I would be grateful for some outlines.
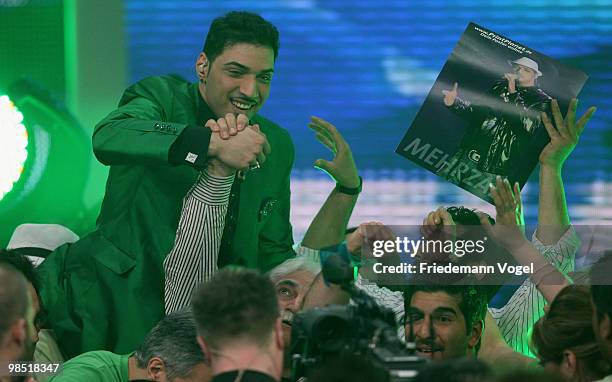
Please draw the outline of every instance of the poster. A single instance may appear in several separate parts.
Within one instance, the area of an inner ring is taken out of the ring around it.
[[[478,25],[470,23],[447,61],[410,127],[397,148],[396,152],[431,172],[487,201],[493,203],[488,186],[499,175],[508,179],[511,183],[518,182],[522,188],[538,162],[539,153],[550,140],[541,120],[541,113],[546,112],[552,121],[551,100],[556,98],[564,115],[572,98],[576,97],[587,80],[586,74],[521,44]]]

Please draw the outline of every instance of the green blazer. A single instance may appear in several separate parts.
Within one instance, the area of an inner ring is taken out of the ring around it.
[[[164,315],[164,285],[163,260],[173,247],[184,197],[197,178],[199,172],[191,165],[169,165],[169,150],[186,126],[202,126],[208,116],[201,109],[203,104],[197,86],[174,76],[146,78],[126,90],[117,108],[96,126],[93,137],[94,152],[99,161],[110,167],[105,196],[95,230],[74,244],[60,247],[47,258],[40,267],[43,283],[41,296],[62,350],[69,357],[91,350],[107,350],[120,354],[135,350],[148,332]],[[257,116],[252,119],[267,137],[272,150],[262,168],[250,172],[241,186],[239,214],[229,263],[240,264],[265,271],[294,255],[292,248],[292,230],[289,221],[290,192],[289,181],[294,158],[294,147],[288,132],[263,117]],[[198,154],[206,156],[207,146]]]

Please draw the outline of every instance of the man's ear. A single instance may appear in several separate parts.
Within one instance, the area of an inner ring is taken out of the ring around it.
[[[26,340],[28,333],[26,319],[22,318],[13,323],[10,329],[10,341],[14,343],[17,347],[21,348],[25,346]]]
[[[599,322],[599,326],[598,330],[599,330],[600,337],[608,340],[612,340],[612,332],[610,315],[607,313],[602,314],[602,318]]]
[[[158,357],[152,357],[147,364],[147,377],[155,381],[161,381],[166,380],[166,369],[164,361]]]
[[[480,340],[481,337],[483,333],[484,327],[484,321],[482,320],[477,320],[472,326],[471,332],[469,334],[468,343],[468,347],[471,349],[475,349]]]
[[[574,377],[577,371],[577,362],[576,355],[572,351],[566,350],[563,353],[563,357],[561,363],[561,370],[564,371],[564,374]]]
[[[280,350],[283,350],[284,346],[284,338],[282,322],[281,317],[277,318],[277,319],[275,323],[274,332],[274,339],[276,347]]]
[[[197,337],[197,341],[204,355],[204,361],[206,365],[210,365],[211,363],[211,353],[210,353],[208,344],[205,341],[202,336],[198,335]]]
[[[208,59],[205,53],[201,52],[196,62],[196,73],[200,81],[203,82],[205,81],[210,68],[210,64]]]

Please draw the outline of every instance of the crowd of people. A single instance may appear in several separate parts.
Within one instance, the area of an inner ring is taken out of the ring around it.
[[[421,231],[425,237],[457,238],[479,232],[493,239],[486,247],[534,270],[500,309],[487,306],[499,288],[476,281],[455,283],[451,277],[417,278],[392,285],[365,270],[374,260],[367,244],[395,236],[382,222],[366,222],[347,231],[347,225],[363,184],[348,144],[334,125],[314,116],[309,125],[318,140],[333,153],[333,159],[314,162],[337,182],[300,242],[294,244],[289,216],[289,180],[294,157],[294,146],[287,131],[257,113],[268,97],[279,47],[278,29],[258,15],[246,12],[231,12],[214,20],[195,64],[196,84],[174,76],[149,77],[127,88],[117,108],[96,126],[93,137],[94,155],[111,168],[96,230],[80,238],[65,227],[53,224],[27,224],[18,227],[0,257],[0,381],[118,381],[277,381],[304,378],[309,381],[401,381],[364,352],[343,348],[308,368],[307,376],[295,376],[292,348],[295,320],[301,313],[327,306],[352,306],[357,289],[394,314],[398,340],[423,363],[411,381],[612,381],[612,251],[605,254],[591,267],[589,285],[575,285],[569,276],[580,241],[569,219],[561,171],[595,109],[577,118],[577,101],[573,99],[564,117],[555,99],[550,102],[551,115],[539,115],[551,141],[540,154],[538,226],[530,241],[525,236],[520,188],[500,176],[489,186],[497,216],[461,206],[441,206],[424,217]],[[328,282],[321,268],[331,247],[355,265],[354,290]],[[422,252],[415,257],[419,263],[452,261]],[[486,253],[475,261],[493,261]]]

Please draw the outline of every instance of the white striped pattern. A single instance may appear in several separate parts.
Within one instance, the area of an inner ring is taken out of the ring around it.
[[[524,354],[533,356],[529,348],[529,338],[531,334],[531,330],[536,321],[544,315],[544,307],[547,302],[528,277],[511,297],[506,305],[498,309],[493,308],[489,309],[508,345],[516,351]],[[548,246],[541,243],[537,238],[535,232],[532,238],[532,242],[538,251],[553,265],[565,274],[574,271],[574,265],[575,255],[580,246],[581,242],[573,227],[570,228],[556,244]]]
[[[202,172],[196,183],[187,194],[184,200],[174,246],[163,262],[165,277],[165,309],[167,314],[189,306],[192,293],[200,283],[206,281],[213,276],[217,269],[217,260],[222,237],[231,188],[235,176],[225,177],[218,177]]]

